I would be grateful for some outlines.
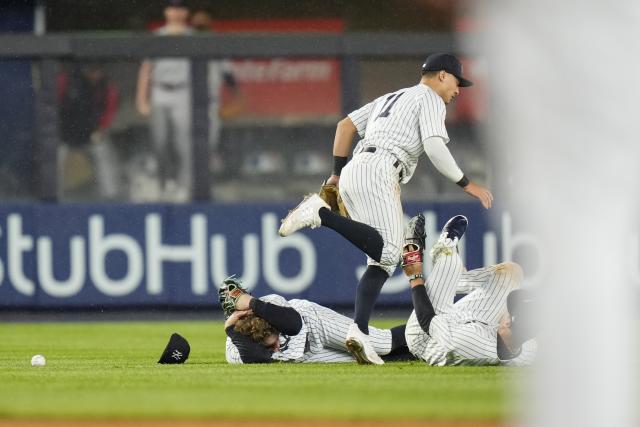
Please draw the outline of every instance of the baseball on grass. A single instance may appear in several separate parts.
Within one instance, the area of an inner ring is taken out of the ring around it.
[[[42,355],[34,355],[31,359],[31,365],[35,367],[36,366],[44,366],[46,365],[46,361],[44,356]]]

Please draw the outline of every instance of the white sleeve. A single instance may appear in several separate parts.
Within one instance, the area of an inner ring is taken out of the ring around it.
[[[366,126],[370,115],[373,108],[373,102],[371,102],[352,112],[347,115],[351,120],[356,128],[358,133],[360,137],[365,137]]]
[[[438,171],[453,182],[458,182],[464,175],[447,147],[445,141],[440,137],[436,136],[432,136],[423,141],[424,150],[431,161]]]
[[[418,98],[418,122],[421,140],[424,144],[428,138],[435,136],[443,138],[445,144],[449,142],[449,139],[445,124],[446,112],[446,107],[442,98],[432,91],[428,91],[425,95]]]
[[[275,294],[269,294],[267,295],[259,298],[261,301],[270,303],[284,307],[291,307],[291,306],[287,300],[283,297],[279,295]]]
[[[230,364],[243,364],[241,357],[237,348],[229,337],[226,337],[226,344],[225,353],[226,361]]]

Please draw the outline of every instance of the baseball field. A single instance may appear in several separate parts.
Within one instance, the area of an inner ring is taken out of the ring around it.
[[[526,375],[526,371],[501,367],[458,367],[434,368],[418,362],[404,363],[389,363],[384,366],[275,364],[271,365],[228,365],[224,358],[224,333],[221,321],[175,321],[173,322],[5,323],[0,326],[0,425],[30,425],[57,420],[65,425],[103,425],[125,425],[129,422],[158,424],[162,420],[179,420],[190,423],[212,422],[216,425],[247,425],[258,420],[291,425],[308,420],[318,425],[422,425],[427,421],[440,425],[496,425],[509,416],[513,410],[508,384]],[[190,341],[191,355],[185,365],[161,365],[156,363],[172,332],[178,332]],[[44,354],[48,363],[43,367],[32,367],[29,362],[33,354]],[[376,326],[392,326],[399,322],[383,321]]]

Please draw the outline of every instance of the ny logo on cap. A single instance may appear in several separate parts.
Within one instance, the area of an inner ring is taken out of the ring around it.
[[[174,350],[171,356],[173,358],[176,360],[180,360],[182,357],[182,353],[178,350]]]

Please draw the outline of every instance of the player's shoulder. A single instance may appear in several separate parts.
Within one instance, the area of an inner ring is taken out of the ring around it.
[[[430,108],[435,107],[439,109],[442,108],[446,108],[444,101],[433,89],[428,86],[423,84],[419,84],[417,88],[415,98],[417,102]]]
[[[269,294],[259,298],[261,301],[270,303],[282,306],[288,306],[290,305],[288,301],[282,296],[277,294]]]

